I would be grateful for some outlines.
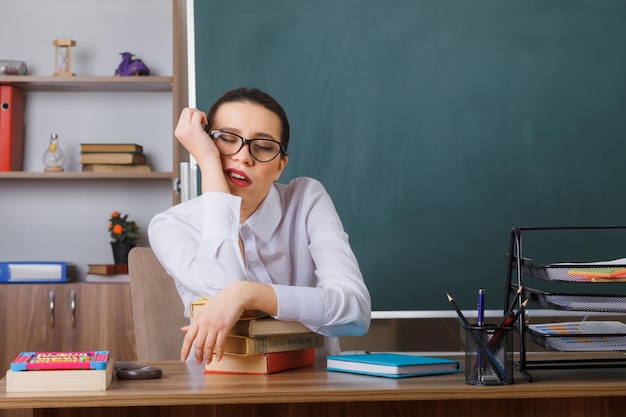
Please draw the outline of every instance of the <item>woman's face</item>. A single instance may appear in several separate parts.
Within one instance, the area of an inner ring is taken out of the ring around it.
[[[245,221],[256,209],[265,198],[273,182],[278,180],[287,163],[287,158],[280,155],[268,162],[259,162],[250,155],[247,143],[239,152],[233,155],[221,157],[225,177],[232,194],[242,197],[241,222]],[[246,139],[271,139],[280,142],[281,126],[280,119],[276,114],[259,104],[248,102],[228,102],[221,105],[216,113],[212,129],[223,130],[237,134]]]

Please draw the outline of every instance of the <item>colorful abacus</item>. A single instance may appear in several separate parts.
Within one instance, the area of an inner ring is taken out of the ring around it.
[[[44,370],[61,370],[84,369],[94,369],[99,370],[106,369],[109,353],[108,351],[95,351],[91,352],[22,352],[11,364],[11,371]]]

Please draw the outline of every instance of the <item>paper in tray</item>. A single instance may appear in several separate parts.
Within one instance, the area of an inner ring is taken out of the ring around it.
[[[102,370],[106,369],[109,356],[109,351],[92,351],[90,352],[22,352],[10,363],[10,369],[15,372],[24,371],[53,370],[72,370],[83,369]]]
[[[559,351],[626,351],[626,324],[615,321],[583,321],[581,322],[545,323],[528,326],[529,336],[533,342],[547,349]]]
[[[544,265],[535,263],[530,259],[524,258],[522,262],[522,270],[527,274],[539,279],[547,281],[584,282],[626,282],[626,258],[622,258],[608,261],[604,261],[584,263],[573,262],[569,263],[557,263]]]

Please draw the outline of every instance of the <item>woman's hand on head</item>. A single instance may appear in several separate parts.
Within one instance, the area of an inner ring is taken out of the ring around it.
[[[211,158],[219,158],[219,152],[210,137],[203,129],[203,124],[207,124],[207,115],[203,112],[197,109],[191,108],[183,108],[176,127],[174,133],[176,137],[179,141],[197,161],[201,161],[208,157]]]
[[[207,124],[207,115],[199,110],[191,108],[185,108],[181,113],[174,133],[179,141],[196,160],[203,175],[202,188],[203,192],[215,191],[229,193],[228,186],[224,177],[222,163],[220,154],[215,144],[208,134],[203,130],[203,124]]]

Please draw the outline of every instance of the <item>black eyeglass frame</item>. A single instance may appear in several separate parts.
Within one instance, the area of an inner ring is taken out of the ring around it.
[[[241,145],[234,153],[225,154],[220,151],[220,154],[224,156],[231,156],[237,154],[247,143],[249,153],[252,158],[259,162],[269,162],[273,160],[280,154],[286,157],[286,152],[284,146],[281,142],[271,139],[267,138],[247,139],[235,133],[229,131],[217,129],[210,130],[206,125],[204,130],[208,133],[212,140],[217,140],[216,133],[227,133],[235,136],[241,139]],[[260,140],[273,142],[279,145],[279,150],[275,156],[268,160],[261,160],[255,157],[250,147],[254,141],[260,141]]]

